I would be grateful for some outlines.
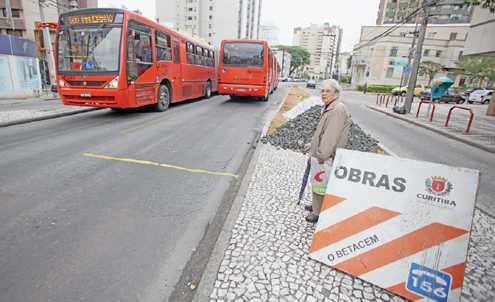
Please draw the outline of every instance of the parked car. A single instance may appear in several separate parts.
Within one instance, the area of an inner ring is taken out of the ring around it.
[[[479,90],[487,90],[483,87],[467,87],[467,88],[460,91],[458,92],[461,94],[465,94],[469,96],[472,93]]]
[[[286,77],[282,77],[281,80],[283,82],[288,82],[288,78]]]
[[[462,104],[466,101],[467,97],[463,96],[456,92],[456,90],[452,88],[450,88],[440,97],[442,98],[435,98],[434,97],[433,102],[438,102],[438,103],[442,102],[447,103],[454,102],[454,96],[455,98],[455,102],[458,104]],[[425,90],[420,92],[418,96],[421,100],[430,100],[432,95],[428,95],[431,93],[431,89],[427,89]]]
[[[307,82],[307,86],[305,87],[310,88],[314,88],[315,90],[316,86],[316,81],[314,80],[310,80]]]
[[[482,104],[487,104],[491,101],[490,100],[492,97],[493,90],[477,90],[473,92],[472,92],[469,97],[469,104],[477,103]]]
[[[405,96],[407,93],[408,87],[406,86],[402,86],[404,87],[397,87],[395,88],[391,91],[393,95],[400,95]],[[416,86],[415,84],[414,95],[418,95],[420,92],[425,90],[426,89],[423,85],[417,84]]]

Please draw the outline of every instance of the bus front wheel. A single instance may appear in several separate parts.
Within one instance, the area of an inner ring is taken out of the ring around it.
[[[170,94],[168,88],[164,85],[160,85],[159,90],[158,88],[157,102],[154,106],[155,110],[162,112],[168,109],[168,108],[170,104]]]

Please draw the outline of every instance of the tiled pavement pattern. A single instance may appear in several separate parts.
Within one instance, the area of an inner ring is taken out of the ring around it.
[[[220,266],[209,302],[246,301],[350,301],[408,301],[378,287],[313,260],[307,256],[314,232],[314,225],[307,223],[304,216],[308,215],[303,206],[311,202],[310,188],[306,189],[301,205],[296,205],[307,158],[301,153],[277,148],[270,145],[260,145],[262,149],[242,206],[237,218],[230,242]],[[495,301],[494,289],[495,281],[495,255],[494,218],[476,210],[461,301]]]

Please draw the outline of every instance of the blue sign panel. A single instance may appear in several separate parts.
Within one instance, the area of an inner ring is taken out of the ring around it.
[[[452,281],[452,278],[449,274],[425,267],[415,263],[412,263],[406,287],[410,291],[414,293],[428,298],[434,301],[441,302],[447,302],[448,297]]]
[[[93,69],[93,63],[91,62],[86,62],[85,65],[85,69],[88,70]]]
[[[20,56],[30,57],[34,58],[38,58],[37,45],[35,41],[33,41],[25,39],[12,36],[11,39],[12,47],[12,51],[13,55]]]
[[[9,35],[6,35],[0,34],[0,54],[12,55],[12,49]]]
[[[403,67],[403,72],[407,72],[412,70],[412,67]]]
[[[226,69],[222,69],[222,73],[226,73]]]

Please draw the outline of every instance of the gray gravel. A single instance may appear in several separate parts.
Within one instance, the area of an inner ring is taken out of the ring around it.
[[[297,116],[280,127],[268,136],[262,138],[263,143],[268,143],[286,150],[292,150],[307,153],[304,149],[304,145],[310,142],[320,120],[321,111],[323,106],[319,105],[310,108]],[[378,145],[378,141],[367,134],[356,124],[352,121],[346,148],[352,150],[367,152],[377,153],[380,149]]]

